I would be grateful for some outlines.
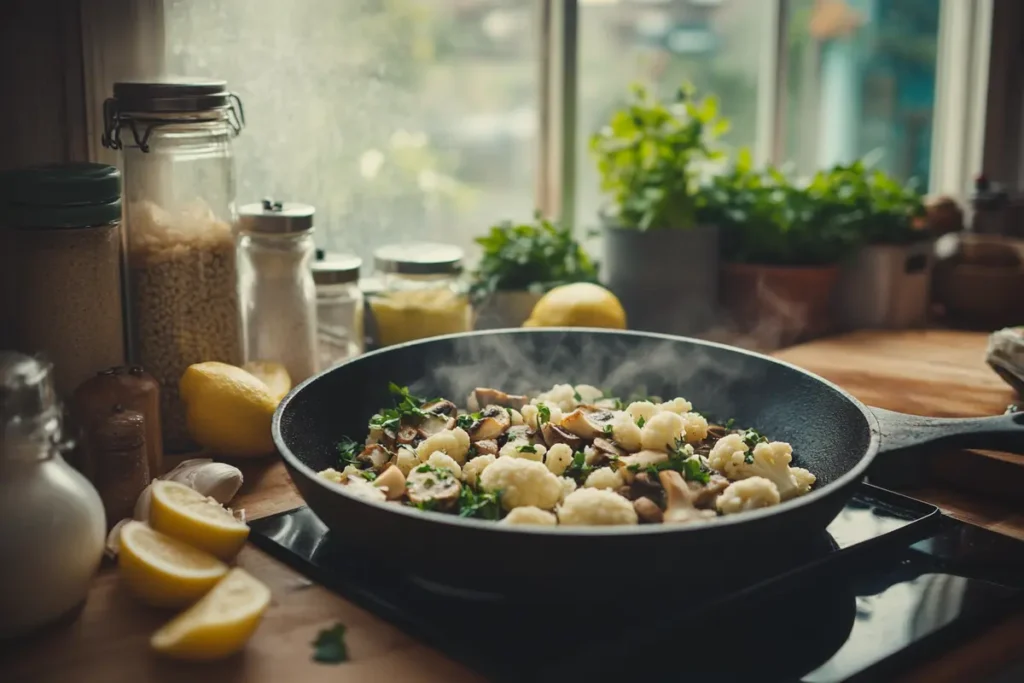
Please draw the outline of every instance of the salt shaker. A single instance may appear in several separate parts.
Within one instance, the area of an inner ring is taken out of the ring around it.
[[[237,255],[239,278],[239,294],[242,318],[244,362],[275,362],[284,365],[295,385],[318,371],[316,291],[310,264],[314,254],[313,227],[314,207],[305,204],[283,203],[265,199],[262,203],[243,206],[239,212]]]
[[[363,294],[358,284],[362,260],[353,255],[327,253],[317,250],[317,257],[312,266],[317,295],[318,342],[320,368],[328,368],[362,353],[364,348],[364,307]]]
[[[109,414],[95,425],[90,437],[92,442],[90,470],[93,474],[93,480],[104,506],[108,527],[112,527],[119,520],[132,517],[137,499],[150,482],[150,475],[146,454],[146,429],[144,417],[141,413],[116,406]]]

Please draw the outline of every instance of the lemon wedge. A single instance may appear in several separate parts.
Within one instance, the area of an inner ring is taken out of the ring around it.
[[[181,607],[193,603],[213,588],[228,573],[228,567],[213,556],[157,531],[142,522],[130,521],[122,527],[118,560],[121,577],[132,592],[148,604],[164,607]]]
[[[235,557],[246,541],[249,531],[248,525],[234,518],[232,513],[215,500],[206,496],[183,484],[172,481],[156,480],[151,487],[150,522],[154,529],[227,561]]]
[[[272,417],[280,401],[280,397],[266,383],[242,368],[219,362],[204,362],[189,366],[180,379],[179,390],[186,409],[186,425],[190,435],[200,445],[217,453],[235,456],[259,456],[273,454],[275,450],[271,430]]]
[[[208,593],[197,603],[159,629],[150,639],[151,647],[157,652],[174,658],[192,661],[204,661],[226,657],[240,650],[256,630],[270,602],[271,594],[267,586],[240,568],[234,568]]]
[[[242,368],[266,384],[275,398],[279,401],[285,397],[292,388],[292,380],[286,368],[280,363],[260,361],[250,361],[242,366]]]

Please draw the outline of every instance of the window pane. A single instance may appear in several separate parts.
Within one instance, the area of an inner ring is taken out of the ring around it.
[[[787,87],[784,153],[803,174],[838,163],[848,162],[872,152],[879,155],[878,166],[902,178],[917,177],[927,187],[931,147],[940,2],[936,0],[792,0],[787,43]]]
[[[240,204],[268,196],[313,204],[318,210],[318,243],[333,248],[352,248],[365,257],[380,244],[409,239],[445,240],[466,246],[493,221],[532,215],[538,80],[535,3],[531,0],[313,0],[253,3],[248,0],[166,0],[167,59],[169,73],[224,78],[244,103],[248,126],[237,141],[238,197]]]
[[[732,130],[723,140],[735,146],[753,146],[755,139],[759,68],[767,35],[772,3],[765,0],[667,0],[660,2],[634,2],[627,0],[580,0],[579,25],[579,63],[577,225],[593,227],[602,201],[596,169],[588,150],[588,138],[608,120],[612,111],[624,104],[629,84],[635,81],[647,83],[666,95],[673,93],[685,79],[693,83],[701,93],[718,95],[722,114],[732,120]]]

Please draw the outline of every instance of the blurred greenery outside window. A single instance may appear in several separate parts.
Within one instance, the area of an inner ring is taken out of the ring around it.
[[[902,178],[915,176],[927,185],[935,95],[939,0],[348,0],[299,0],[289,3],[236,0],[165,0],[166,65],[168,73],[223,78],[245,103],[248,126],[236,143],[239,204],[269,196],[316,205],[319,245],[354,251],[366,258],[381,244],[416,239],[442,240],[468,247],[497,220],[529,220],[536,205],[542,45],[538,30],[541,2],[575,2],[577,25],[577,114],[571,134],[576,146],[575,225],[592,228],[602,201],[586,140],[624,100],[630,82],[643,81],[668,94],[688,79],[703,93],[716,94],[732,127],[725,140],[733,146],[757,146],[759,98],[777,95],[780,139],[772,142],[777,162],[793,164],[801,174],[878,151],[879,166]],[[776,11],[784,18],[777,76],[767,83],[762,66]]]

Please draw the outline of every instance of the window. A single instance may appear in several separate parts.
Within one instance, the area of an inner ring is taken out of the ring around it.
[[[783,159],[794,163],[799,172],[809,173],[821,167],[849,162],[869,154],[877,156],[879,167],[903,179],[917,177],[924,187],[928,187],[933,133],[932,124],[935,105],[940,6],[938,0],[879,0],[872,2],[825,0],[789,0],[784,60],[787,85],[783,108],[785,112]]]
[[[534,207],[539,48],[535,38],[536,1],[520,0],[309,0],[252,4],[247,0],[165,0],[166,69],[169,73],[223,78],[242,97],[248,126],[237,141],[238,197],[243,204],[270,195],[317,206],[318,243],[333,249],[352,249],[366,258],[375,247],[391,242],[415,239],[443,240],[466,246],[491,223],[504,218],[529,218]]]
[[[673,93],[683,81],[692,82],[702,94],[717,95],[722,114],[731,120],[731,129],[723,141],[735,146],[755,146],[759,97],[764,95],[759,84],[760,62],[770,35],[767,31],[775,4],[769,0],[670,0],[666,2],[620,2],[612,0],[581,0],[579,12],[579,48],[576,224],[582,227],[593,227],[602,202],[595,165],[588,152],[588,139],[624,101],[628,85],[636,80],[657,88],[664,96]]]

